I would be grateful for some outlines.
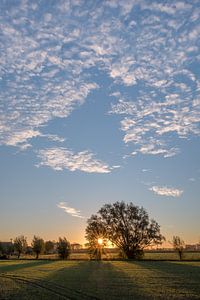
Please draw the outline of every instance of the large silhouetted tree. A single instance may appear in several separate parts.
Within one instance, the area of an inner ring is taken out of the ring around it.
[[[17,237],[16,237],[14,241],[14,248],[15,250],[18,254],[18,258],[20,258],[20,255],[26,251],[28,245],[27,242],[27,238],[22,235]]]
[[[145,248],[151,245],[161,244],[165,238],[161,235],[160,231],[160,227],[154,219],[150,220],[148,214],[144,208],[136,206],[132,203],[127,204],[123,202],[117,202],[113,204],[105,204],[99,211],[97,215],[92,215],[90,219],[86,222],[88,223],[86,230],[86,238],[91,246],[99,237],[110,240],[114,244],[122,251],[127,258],[135,259],[141,257]]]
[[[44,240],[41,238],[37,236],[34,236],[33,240],[32,241],[32,246],[33,250],[36,254],[36,259],[38,259],[40,252],[41,254],[44,250]]]

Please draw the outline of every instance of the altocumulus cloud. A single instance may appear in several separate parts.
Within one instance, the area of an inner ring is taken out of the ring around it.
[[[10,146],[17,146],[24,150],[31,146],[31,140],[44,137],[41,129],[55,118],[64,118],[69,116],[72,111],[84,103],[90,93],[100,87],[94,78],[94,68],[110,78],[112,92],[118,100],[112,105],[111,112],[122,116],[121,129],[124,133],[124,142],[134,146],[132,153],[159,155],[170,157],[176,155],[179,151],[173,137],[189,139],[195,135],[200,135],[199,123],[200,119],[200,81],[198,72],[190,66],[196,65],[198,69],[200,59],[199,54],[199,37],[200,33],[198,0],[188,1],[181,0],[177,2],[152,0],[117,1],[54,1],[47,5],[42,1],[22,1],[0,1],[1,43],[0,59],[1,63],[0,75],[1,81],[1,91],[0,95],[3,105],[0,109],[0,144]],[[62,138],[54,136],[53,140],[62,141]],[[130,88],[137,92],[130,94]],[[119,94],[118,85],[122,86]],[[52,140],[50,132],[48,138]],[[108,173],[109,168],[105,167]]]
[[[178,197],[180,197],[182,194],[183,192],[184,191],[176,188],[172,188],[164,186],[160,187],[161,186],[152,186],[149,190],[153,191],[155,194],[163,196]]]
[[[68,206],[66,202],[59,202],[57,205],[57,207],[62,209],[67,213],[74,217],[83,218],[84,218],[81,214],[80,210],[78,210],[74,208]]]
[[[94,158],[94,154],[88,151],[84,151],[75,153],[67,149],[62,147],[60,148],[56,147],[58,148],[50,148],[41,150],[38,152],[38,156],[41,161],[38,166],[48,166],[55,170],[62,171],[60,170],[67,169],[73,171],[79,170],[84,172],[93,173],[107,173],[111,172],[111,170],[118,167],[118,166],[109,167],[109,166],[101,161]]]

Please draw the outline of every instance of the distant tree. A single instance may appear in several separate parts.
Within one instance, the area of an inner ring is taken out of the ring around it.
[[[39,254],[43,253],[44,249],[44,241],[43,239],[39,237],[34,235],[34,237],[32,241],[32,244],[33,252],[37,253],[36,254],[36,259],[40,258],[39,257]]]
[[[64,238],[60,238],[59,236],[59,240],[57,244],[57,248],[59,256],[63,259],[67,259],[69,256],[71,252],[71,248],[70,243],[64,236]]]
[[[14,241],[14,248],[15,250],[18,254],[18,259],[19,259],[21,254],[25,252],[28,245],[27,242],[27,238],[22,235],[17,237],[16,237]]]
[[[45,254],[47,254],[51,253],[54,249],[54,242],[49,240],[50,241],[46,241],[45,244]]]
[[[140,258],[143,254],[143,250],[148,246],[152,245],[161,244],[165,239],[160,232],[160,227],[155,220],[150,220],[148,215],[144,208],[133,205],[133,203],[125,204],[127,203],[123,202],[117,202],[113,204],[106,204],[99,210],[98,215],[92,215],[90,219],[86,222],[88,223],[86,230],[86,238],[91,245],[100,237],[104,239],[107,239],[117,246],[120,250],[127,258],[131,259],[135,259]]]
[[[185,244],[183,240],[178,236],[173,236],[172,243],[174,250],[178,253],[180,261],[181,259],[182,261],[183,256],[183,252],[185,247]]]
[[[33,253],[33,250],[31,246],[27,246],[25,254],[30,255],[34,254]]]
[[[12,241],[10,242],[0,242],[0,254],[6,258],[9,258],[11,254],[12,255],[14,251],[14,246],[12,242]]]

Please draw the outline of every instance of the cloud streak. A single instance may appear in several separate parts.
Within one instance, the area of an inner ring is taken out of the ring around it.
[[[80,210],[78,210],[74,208],[68,206],[66,202],[59,202],[57,205],[57,207],[63,209],[65,212],[73,217],[82,218],[86,218],[82,216]]]
[[[76,153],[73,152],[65,148],[60,148],[56,147],[58,148],[52,148],[40,150],[38,152],[38,157],[41,161],[38,166],[47,166],[57,171],[61,171],[65,169],[67,169],[73,172],[79,170],[88,173],[110,173],[112,169],[116,168],[117,166],[110,167],[105,163],[101,161],[94,158],[94,154],[88,151],[84,151]]]
[[[162,196],[175,197],[179,197],[183,194],[183,190],[178,189],[176,188],[172,188],[164,186],[160,187],[161,186],[152,186],[149,190],[154,192],[156,194]]]

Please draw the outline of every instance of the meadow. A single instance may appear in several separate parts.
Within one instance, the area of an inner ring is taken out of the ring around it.
[[[158,261],[167,260],[179,260],[179,257],[177,253],[173,251],[145,251],[144,254],[143,260],[160,260]],[[85,250],[80,250],[72,251],[71,255],[70,256],[70,260],[89,260],[90,258],[88,252],[84,249]],[[118,260],[122,258],[120,255],[119,251],[114,249],[106,249],[108,250],[104,253],[106,254],[102,254],[102,259],[105,260]],[[183,260],[187,260],[200,261],[200,252],[196,251],[185,251],[183,254]],[[59,256],[56,254],[41,254],[39,259],[47,259],[54,260],[59,259]],[[21,254],[21,259],[35,259],[35,255],[25,255]],[[13,255],[10,259],[17,259],[17,255]]]
[[[136,261],[117,260],[109,261],[69,260],[68,261],[54,260],[9,260],[0,262],[0,299],[18,299],[22,300],[51,299],[108,299],[106,300],[118,299],[200,299],[200,261],[148,261],[150,260]]]

